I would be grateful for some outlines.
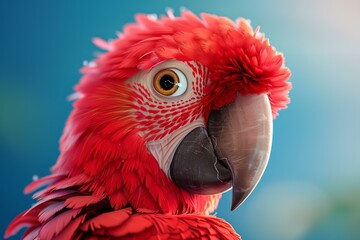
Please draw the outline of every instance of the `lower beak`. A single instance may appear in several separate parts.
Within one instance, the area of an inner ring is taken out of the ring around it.
[[[254,95],[238,96],[234,103],[218,110],[212,111],[209,117],[207,129],[198,127],[189,133],[182,141],[176,151],[170,167],[170,174],[172,181],[180,187],[197,194],[214,194],[224,192],[232,187],[232,203],[231,210],[235,209],[248,197],[259,181],[266,167],[270,155],[272,136],[272,116],[270,103],[266,94]]]

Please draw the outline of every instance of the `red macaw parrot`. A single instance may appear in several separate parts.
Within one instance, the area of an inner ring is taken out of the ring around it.
[[[272,134],[272,121],[279,109],[285,108],[289,102],[288,95],[291,85],[288,81],[291,72],[284,65],[283,56],[272,47],[259,29],[253,30],[248,22],[241,18],[234,22],[224,17],[201,13],[201,19],[185,9],[178,18],[171,13],[159,19],[153,15],[136,15],[136,23],[127,25],[117,39],[111,42],[95,39],[95,44],[107,51],[82,69],[84,75],[76,87],[77,95],[73,110],[66,124],[60,144],[61,153],[52,171],[51,175],[35,181],[25,189],[26,193],[42,188],[33,195],[37,203],[14,219],[5,233],[5,238],[14,235],[21,227],[28,227],[22,239],[234,239],[241,238],[227,222],[209,214],[216,209],[222,192],[232,189],[232,210],[238,207],[253,190],[265,169],[270,153]]]

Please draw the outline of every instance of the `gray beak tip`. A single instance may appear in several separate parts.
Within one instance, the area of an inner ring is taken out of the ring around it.
[[[237,209],[239,205],[240,204],[237,204],[233,202],[232,201],[231,210],[232,211],[233,211]]]
[[[233,190],[232,197],[231,211],[233,211],[237,209],[245,200],[249,194],[248,192],[237,192]]]

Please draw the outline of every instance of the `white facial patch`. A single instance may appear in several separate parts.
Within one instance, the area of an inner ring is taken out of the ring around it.
[[[158,162],[160,167],[169,175],[169,169],[174,155],[178,146],[188,133],[198,127],[204,127],[203,110],[203,105],[202,100],[204,96],[204,89],[208,80],[206,68],[200,64],[195,62],[183,62],[174,60],[170,60],[155,66],[150,71],[142,71],[126,81],[133,87],[136,96],[134,99],[134,115],[138,123],[139,135],[145,139],[147,149],[154,157]],[[166,82],[162,85],[161,80],[158,85],[159,76],[167,76],[165,80],[168,81],[168,76],[173,77],[172,73],[161,75],[165,70],[166,74],[168,70],[172,71],[177,77],[176,81],[177,89],[175,92],[169,95],[164,94],[157,88],[164,87],[165,93],[169,90]]]
[[[157,161],[161,169],[170,177],[169,171],[171,163],[177,148],[186,135],[194,129],[198,127],[204,127],[204,122],[203,118],[200,118],[183,127],[176,130],[172,133],[159,140],[155,140],[151,141],[146,144],[149,151],[154,157]]]

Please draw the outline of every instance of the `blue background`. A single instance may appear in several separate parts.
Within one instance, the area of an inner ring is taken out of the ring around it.
[[[71,109],[71,104],[65,98],[73,92],[72,88],[80,77],[79,70],[84,60],[91,60],[97,50],[90,41],[95,35],[109,40],[116,37],[115,31],[121,31],[123,25],[133,21],[133,15],[138,12],[164,14],[167,7],[173,8],[178,16],[180,7],[184,6],[196,13],[207,12],[226,16],[234,20],[240,16],[251,19],[253,27],[258,25],[277,49],[285,54],[286,64],[292,71],[293,89],[291,93],[292,102],[287,110],[282,111],[274,123],[274,135],[272,155],[267,169],[257,189],[237,211],[230,212],[230,193],[225,194],[216,214],[228,220],[245,239],[360,239],[360,103],[359,99],[360,85],[360,47],[360,2],[355,0],[251,1],[124,1],[19,1],[1,0],[0,6],[0,183],[2,196],[0,200],[0,233],[4,232],[6,226],[13,217],[32,203],[30,196],[23,196],[22,190],[32,179],[34,175],[43,176],[48,174],[58,155],[58,140],[61,135],[65,121]]]

